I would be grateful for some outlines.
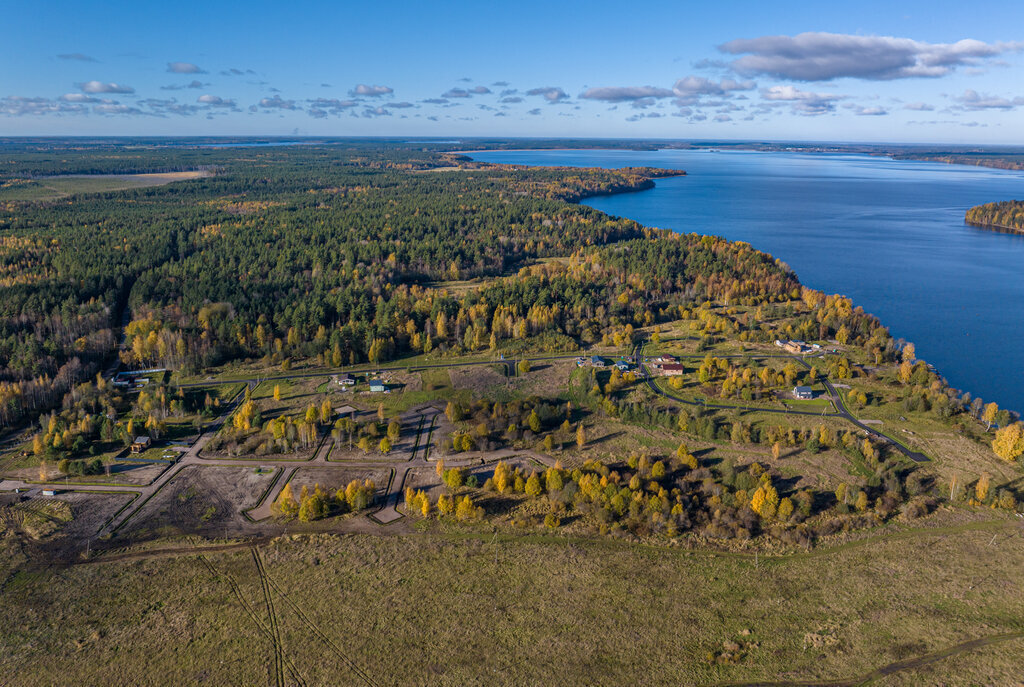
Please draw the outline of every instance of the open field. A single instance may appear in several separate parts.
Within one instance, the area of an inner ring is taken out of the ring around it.
[[[210,176],[206,171],[175,172],[143,174],[76,175],[45,177],[22,181],[21,183],[0,189],[0,200],[51,200],[77,194],[98,193],[166,185],[178,181],[195,179]]]
[[[263,684],[283,670],[279,684],[620,684],[642,675],[645,684],[704,684],[769,680],[821,681],[854,678],[902,660],[910,667],[880,681],[884,684],[1017,684],[1024,643],[1024,596],[1017,581],[1024,558],[1024,541],[1016,521],[974,521],[930,530],[911,530],[867,542],[781,557],[712,554],[608,540],[539,536],[494,537],[488,532],[433,527],[424,533],[396,537],[311,535],[275,540],[254,554],[249,548],[217,553],[132,558],[61,568],[37,568],[8,545],[3,556],[7,573],[0,604],[8,626],[1,640],[9,684],[117,683],[126,684]],[[915,667],[918,657],[986,637],[1000,642]]]

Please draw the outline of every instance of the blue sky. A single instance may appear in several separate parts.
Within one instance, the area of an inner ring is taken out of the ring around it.
[[[1024,3],[1018,2],[739,2],[393,2],[54,2],[6,3],[0,40],[0,135],[267,135],[580,136],[1024,144]]]

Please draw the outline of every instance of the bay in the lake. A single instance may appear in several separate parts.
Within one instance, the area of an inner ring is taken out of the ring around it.
[[[578,150],[473,152],[473,159],[497,163],[591,167],[648,166],[686,170],[687,176],[658,180],[655,188],[644,192],[591,198],[584,203],[612,215],[631,218],[645,225],[743,240],[791,265],[803,284],[826,292],[843,294],[882,320],[894,335],[915,343],[918,356],[935,365],[953,386],[1008,408],[1024,412],[1024,234],[1006,234],[966,226],[963,215],[969,207],[986,202],[1024,198],[1024,173],[857,155],[675,150],[645,151]]]

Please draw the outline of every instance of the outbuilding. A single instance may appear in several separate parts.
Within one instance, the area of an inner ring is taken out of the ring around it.
[[[386,391],[386,386],[383,381],[379,380],[370,380],[369,385],[371,392],[378,393]]]
[[[140,453],[148,449],[152,446],[152,439],[148,436],[139,436],[134,438],[130,448],[132,453]]]

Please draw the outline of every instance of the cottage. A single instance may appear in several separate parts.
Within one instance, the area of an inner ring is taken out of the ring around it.
[[[152,439],[148,436],[139,436],[134,438],[130,448],[132,453],[140,453],[148,449],[152,446]]]
[[[629,363],[623,360],[620,360],[615,363],[615,366],[619,371],[624,372],[629,371],[630,367]]]
[[[806,386],[796,386],[793,391],[794,397],[799,400],[812,400],[814,396],[813,392],[811,388]]]
[[[386,391],[386,387],[385,383],[381,380],[370,380],[369,385],[371,392],[378,393]]]
[[[654,359],[656,363],[667,364],[677,363],[678,361],[677,357],[669,354],[663,354]]]
[[[591,366],[601,368],[605,367],[605,363],[604,359],[597,355],[593,355],[590,360]]]
[[[685,367],[683,364],[675,363],[668,363],[660,366],[660,371],[663,376],[678,376],[685,373]]]
[[[354,376],[350,374],[345,373],[340,375],[336,379],[337,383],[343,387],[352,386],[356,384],[356,380]]]

